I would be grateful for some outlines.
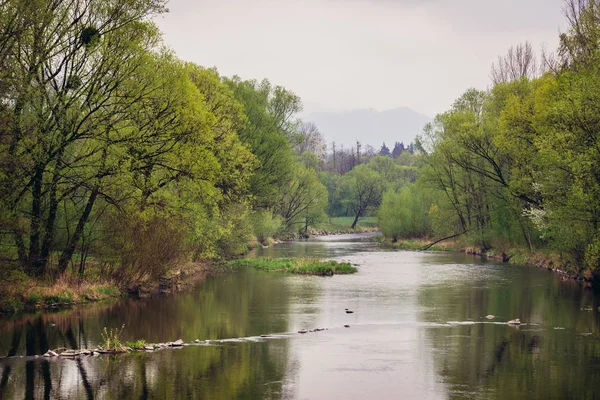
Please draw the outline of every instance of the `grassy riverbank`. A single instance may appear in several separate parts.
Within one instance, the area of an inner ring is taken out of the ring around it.
[[[293,259],[281,259],[258,258],[254,259],[240,259],[231,262],[235,265],[246,267],[252,267],[260,270],[271,271],[284,271],[296,274],[310,275],[329,276],[336,274],[352,274],[357,272],[357,269],[347,262],[323,261],[316,259],[307,258]]]
[[[312,233],[319,233],[323,232],[328,233],[347,233],[366,232],[375,231],[378,229],[377,222],[377,217],[364,217],[359,219],[357,225],[353,230],[351,226],[355,217],[331,217],[325,222],[318,224],[316,228],[312,229]]]
[[[475,256],[482,256],[503,261],[512,264],[525,265],[548,269],[565,275],[572,279],[581,280],[588,282],[592,281],[592,274],[579,273],[573,264],[561,257],[559,253],[548,250],[538,250],[532,251],[526,248],[513,247],[501,248],[493,248],[483,252],[480,248],[475,247],[464,241],[455,239],[437,243],[426,250],[431,251],[460,252]],[[389,238],[380,236],[372,239],[377,242],[383,247],[405,250],[421,251],[435,239],[402,239],[394,242]]]
[[[143,279],[134,285],[120,283],[108,273],[99,270],[97,266],[91,265],[82,277],[69,270],[63,275],[55,280],[47,278],[37,278],[29,277],[17,268],[4,270],[0,281],[0,312],[7,313],[45,309],[65,308],[76,305],[134,296],[143,297],[159,293],[177,292],[206,278],[211,269],[209,265],[204,263],[186,263],[177,266],[169,271],[158,281]]]

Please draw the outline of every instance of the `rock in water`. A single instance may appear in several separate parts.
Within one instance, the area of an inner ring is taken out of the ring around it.
[[[179,339],[172,343],[173,348],[174,347],[180,347],[184,345],[184,342],[180,339]]]
[[[349,328],[351,326],[347,324],[343,326],[346,328]]]
[[[521,325],[521,323],[520,319],[516,318],[518,319],[514,319],[507,322],[508,325],[515,326]]]
[[[195,339],[194,342],[196,343],[200,343],[200,340],[199,339]]]
[[[491,320],[492,319],[496,318],[495,317],[494,315],[487,315],[486,318]]]
[[[303,334],[307,333],[309,332],[305,329],[302,329],[298,331],[298,333]]]

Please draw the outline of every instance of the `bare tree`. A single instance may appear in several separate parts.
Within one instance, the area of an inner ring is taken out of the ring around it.
[[[569,24],[569,32],[560,34],[560,43],[558,53],[559,64],[561,68],[565,68],[576,69],[581,66],[584,67],[588,66],[597,58],[598,48],[600,41],[600,0],[566,0],[563,11]]]
[[[317,126],[311,122],[301,124],[298,132],[299,138],[296,149],[300,155],[306,152],[310,152],[315,154],[319,160],[324,160],[327,146],[325,141]]]
[[[528,41],[515,47],[510,47],[506,55],[498,57],[498,61],[492,64],[490,76],[494,84],[505,82],[509,82],[525,78],[531,79],[539,76],[540,70],[538,66],[538,61],[532,46]]]

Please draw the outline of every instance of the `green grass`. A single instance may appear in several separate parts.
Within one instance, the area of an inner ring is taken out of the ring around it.
[[[101,334],[102,340],[99,346],[102,350],[116,353],[123,352],[127,350],[123,344],[121,340],[121,335],[124,329],[125,325],[123,325],[120,330],[116,328],[108,330],[105,326]]]
[[[241,266],[252,267],[260,270],[271,271],[284,271],[297,274],[311,275],[330,276],[336,274],[352,274],[357,272],[357,269],[347,262],[323,261],[316,259],[307,258],[293,259],[248,258],[236,260],[231,263]]]
[[[143,349],[146,344],[147,344],[145,340],[143,339],[138,339],[140,340],[130,341],[126,342],[126,347],[133,349]]]
[[[354,232],[351,230],[351,226],[354,220],[354,217],[333,217],[328,219],[328,221],[320,224],[316,227],[316,230],[325,230],[329,232]],[[373,230],[377,229],[377,217],[364,217],[360,218],[354,231]]]

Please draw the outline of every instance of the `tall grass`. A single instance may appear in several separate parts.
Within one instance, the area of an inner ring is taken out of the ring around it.
[[[124,324],[120,329],[116,328],[108,330],[105,326],[102,333],[101,332],[102,341],[99,346],[102,350],[112,352],[125,352],[128,350],[121,341],[121,336],[125,326]]]

